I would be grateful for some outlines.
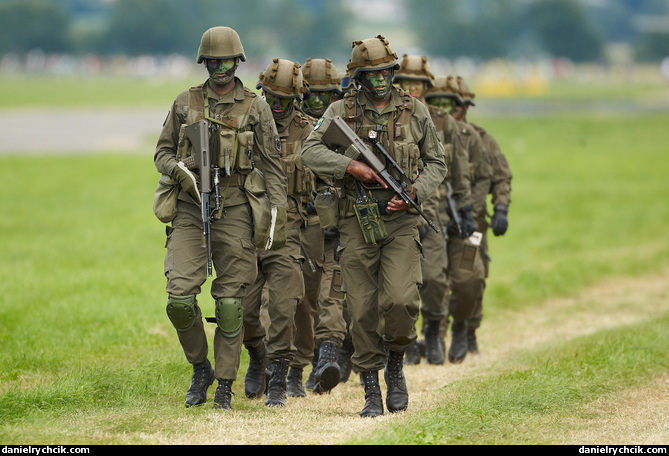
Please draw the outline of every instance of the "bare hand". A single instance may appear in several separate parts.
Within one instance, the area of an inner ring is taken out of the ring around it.
[[[357,180],[364,183],[377,183],[381,184],[384,188],[388,187],[386,183],[381,178],[374,170],[364,163],[352,159],[347,167],[346,173],[350,174]]]
[[[406,202],[402,199],[396,195],[387,203],[387,211],[392,212],[399,211],[407,209],[411,204]],[[411,193],[407,193],[409,197],[413,200],[415,200],[415,194]]]

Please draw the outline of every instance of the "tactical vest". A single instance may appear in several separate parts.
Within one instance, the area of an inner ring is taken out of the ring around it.
[[[404,172],[403,178],[398,171],[388,166],[387,160],[379,151],[370,144],[368,146],[382,162],[386,164],[392,176],[398,181],[402,180],[407,183],[407,191],[412,192],[412,185],[423,170],[424,165],[420,156],[421,152],[416,135],[411,128],[411,118],[415,108],[415,99],[403,91],[399,90],[403,103],[397,110],[392,113],[392,122],[387,115],[388,122],[380,123],[356,109],[356,103],[355,94],[346,94],[343,100],[347,115],[347,119],[358,136],[362,138],[370,138],[370,132],[375,131],[377,138],[388,153]],[[351,190],[355,188],[352,177],[348,176],[342,181],[335,182],[342,185],[342,193],[348,197],[342,200],[340,206],[340,215],[349,216],[352,212],[352,199],[356,198],[356,193]],[[394,192],[388,189],[384,189],[379,185],[369,185],[365,184],[365,188],[370,191],[372,197],[384,205],[394,196]]]
[[[181,160],[193,154],[192,145],[186,136],[185,131],[186,126],[200,120],[208,120],[213,126],[210,138],[210,144],[212,156],[212,163],[217,163],[227,184],[233,186],[241,186],[244,180],[244,176],[249,174],[256,165],[256,160],[260,156],[254,141],[254,134],[248,122],[249,114],[257,94],[244,87],[244,99],[240,102],[236,102],[224,113],[212,115],[209,106],[209,99],[205,96],[202,84],[189,89],[188,103],[185,122],[181,126],[177,148],[177,160]]]
[[[287,195],[292,196],[303,203],[307,203],[314,200],[313,193],[316,189],[315,176],[313,172],[302,164],[300,154],[302,145],[299,141],[304,141],[306,138],[304,131],[312,125],[309,119],[298,111],[290,121],[290,125],[285,130],[286,134],[279,132],[282,167],[287,179]]]

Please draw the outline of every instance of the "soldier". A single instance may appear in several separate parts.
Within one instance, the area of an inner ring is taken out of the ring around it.
[[[299,63],[283,59],[275,58],[259,76],[256,88],[261,90],[270,108],[279,136],[280,160],[287,178],[287,220],[286,225],[287,243],[282,249],[273,251],[258,250],[258,275],[255,282],[250,287],[244,302],[250,317],[246,322],[245,344],[267,337],[269,368],[271,375],[268,385],[266,406],[286,406],[287,377],[290,364],[297,356],[295,344],[295,321],[297,308],[303,304],[305,295],[305,281],[302,268],[305,261],[305,254],[322,264],[323,250],[323,233],[314,214],[308,213],[307,204],[313,200],[314,174],[301,165],[299,152],[305,139],[313,129],[312,121],[296,108],[307,90]],[[266,332],[260,322],[260,311],[264,286],[268,287],[268,299],[267,308],[269,323]],[[251,382],[253,397],[262,394],[262,378],[260,375]],[[316,300],[320,278],[317,270],[309,280],[316,283],[315,296]],[[307,338],[309,352],[313,351],[313,331]],[[254,368],[254,372],[262,373],[262,369]],[[298,379],[301,385],[301,368]]]
[[[285,241],[285,217],[286,195],[285,175],[281,167],[277,133],[269,107],[258,95],[246,88],[234,74],[239,64],[246,59],[239,36],[233,29],[221,26],[208,29],[202,36],[196,61],[205,65],[210,77],[202,84],[178,94],[164,123],[156,148],[154,159],[156,168],[162,175],[160,188],[168,189],[175,198],[156,198],[154,208],[162,221],[172,223],[166,228],[167,236],[164,270],[167,281],[167,315],[174,326],[188,362],[193,365],[192,383],[186,394],[186,407],[206,403],[208,387],[217,379],[214,408],[230,409],[232,383],[237,377],[243,334],[243,311],[242,300],[257,274],[254,240],[259,236],[270,249],[280,248]],[[200,170],[188,168],[186,158],[194,154],[194,146],[185,134],[186,126],[201,120],[205,120],[209,128],[212,169],[221,170],[218,192],[212,192],[211,207],[215,207],[215,193],[222,195],[219,211],[213,213],[210,234],[212,263],[217,274],[211,285],[211,294],[215,301],[214,369],[208,359],[208,345],[197,296],[207,278],[208,251],[203,246],[203,214],[199,186],[202,177]],[[260,207],[254,201],[266,202],[266,211],[258,210],[258,220],[251,213]],[[260,175],[253,165],[261,165],[265,183],[257,181]],[[267,189],[250,195],[254,185]],[[259,219],[270,221],[265,225],[258,224]]]
[[[429,68],[428,57],[404,54],[399,70],[396,72],[394,80],[400,87],[427,105],[429,111],[445,150],[445,155],[448,172],[446,179],[440,185],[436,193],[424,205],[424,210],[442,225],[442,233],[436,233],[426,225],[421,229],[421,239],[424,255],[421,259],[423,282],[421,289],[423,330],[425,346],[425,357],[429,364],[443,364],[445,358],[442,337],[447,328],[441,327],[442,320],[447,322],[448,308],[447,304],[448,296],[446,238],[446,227],[451,218],[447,204],[447,198],[452,198],[456,203],[456,209],[463,222],[462,237],[468,237],[473,231],[475,227],[471,211],[469,169],[467,155],[455,120],[450,114],[450,110],[445,110],[430,102],[444,92],[453,93],[453,88],[449,86],[446,78],[435,78]],[[405,364],[415,364],[420,361],[421,351],[417,342],[407,350]],[[450,195],[448,189],[449,185],[452,191]]]
[[[492,196],[491,200],[493,208],[493,213],[488,225],[487,210],[477,218],[477,225],[483,236],[481,245],[482,259],[485,272],[485,279],[488,279],[490,259],[488,253],[487,233],[489,225],[495,237],[504,235],[508,227],[508,210],[511,200],[511,186],[512,174],[506,158],[503,154],[496,139],[480,125],[469,122],[481,136],[484,146],[490,157],[492,166],[491,186],[489,192]],[[480,325],[482,317],[482,295],[476,302],[473,316],[467,320],[467,348],[469,353],[478,353],[478,345],[476,335],[476,330]],[[462,112],[462,119],[467,122],[466,114],[471,106],[475,106],[474,100],[475,96],[471,91],[468,85],[462,77],[458,76],[457,80],[462,92],[464,100],[460,108]]]
[[[403,371],[404,351],[416,340],[415,325],[418,316],[420,299],[418,289],[422,280],[420,266],[421,246],[418,233],[422,220],[411,205],[394,193],[375,171],[365,163],[355,145],[331,151],[322,140],[336,115],[347,122],[360,139],[379,142],[402,168],[404,178],[395,170],[390,171],[396,179],[403,179],[410,197],[418,204],[426,201],[445,177],[444,149],[438,138],[426,107],[392,85],[393,73],[399,67],[396,55],[382,35],[355,42],[347,68],[356,87],[351,94],[330,105],[306,142],[302,152],[302,162],[316,173],[333,179],[340,197],[339,203],[340,261],[348,311],[351,319],[350,331],[355,349],[352,361],[361,374],[365,392],[365,404],[360,414],[365,418],[384,414],[384,406],[377,372],[383,367],[387,387],[386,406],[391,413],[405,410],[408,405],[408,392]],[[378,153],[379,147],[370,142],[369,149]],[[381,320],[384,330],[379,331]]]
[[[467,321],[473,314],[477,302],[481,299],[485,285],[485,272],[481,258],[480,249],[475,261],[471,264],[464,262],[463,257],[468,248],[467,240],[451,235],[457,233],[452,221],[449,225],[449,236],[447,248],[448,254],[448,277],[451,290],[449,301],[449,315],[452,320],[451,327],[451,343],[448,354],[448,358],[451,363],[460,363],[465,359],[467,352]],[[458,85],[456,79],[455,84],[458,88],[459,97],[452,97],[454,104],[453,115],[457,121],[460,128],[460,133],[463,140],[468,154],[470,171],[472,212],[477,225],[477,232],[481,231],[480,219],[485,216],[486,199],[489,190],[492,170],[489,156],[484,147],[483,141],[474,127],[464,121],[463,112],[464,99],[469,90]]]
[[[312,371],[304,386],[317,393],[323,393],[329,391],[339,383],[341,372],[337,359],[338,351],[343,344],[346,333],[346,324],[343,313],[344,294],[341,290],[341,270],[336,259],[336,249],[339,243],[339,235],[336,226],[325,229],[324,246],[324,262],[322,266],[322,276],[318,300],[314,309],[314,352],[312,362]],[[331,103],[341,98],[341,80],[336,67],[330,59],[317,59],[307,58],[304,67],[304,75],[309,85],[309,95],[302,104],[302,111],[316,119],[320,118]],[[327,185],[319,190],[331,191],[332,183],[328,180]]]

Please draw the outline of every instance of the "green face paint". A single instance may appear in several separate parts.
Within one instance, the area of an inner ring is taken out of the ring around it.
[[[265,98],[267,102],[270,106],[273,114],[280,114],[286,111],[291,103],[291,99],[278,97],[268,92],[265,92]]]
[[[308,102],[309,107],[315,110],[320,110],[326,108],[330,104],[332,92],[318,92],[312,91],[309,97]]]
[[[216,83],[221,84],[225,84],[231,81],[234,76],[234,72],[236,67],[236,59],[232,58],[233,59],[206,59],[206,66],[211,79]]]
[[[453,109],[453,101],[450,97],[440,96],[436,96],[434,97],[430,97],[426,100],[428,104],[432,105],[449,112]]]

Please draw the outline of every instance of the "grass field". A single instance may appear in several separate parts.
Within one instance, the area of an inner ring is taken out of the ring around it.
[[[153,217],[151,203],[158,176],[152,162],[152,144],[139,154],[0,156],[0,205],[4,215],[0,220],[0,443],[5,444],[255,444],[544,444],[669,443],[666,409],[625,432],[610,436],[604,429],[614,415],[633,421],[657,391],[666,403],[669,368],[669,292],[659,284],[669,272],[669,204],[665,203],[669,190],[669,113],[614,115],[550,115],[478,119],[474,110],[469,120],[481,123],[497,137],[514,173],[509,233],[491,241],[492,266],[485,299],[485,317],[481,331],[482,355],[457,366],[406,366],[411,399],[408,412],[367,420],[357,417],[364,398],[355,378],[328,395],[289,400],[287,409],[275,410],[244,397],[242,381],[248,358],[244,350],[231,413],[214,412],[210,403],[195,410],[182,407],[191,374],[165,313],[163,264],[164,226]],[[178,88],[170,87],[155,100],[168,105]],[[205,291],[202,300],[205,311],[214,311]],[[133,99],[124,88],[118,100]]]

